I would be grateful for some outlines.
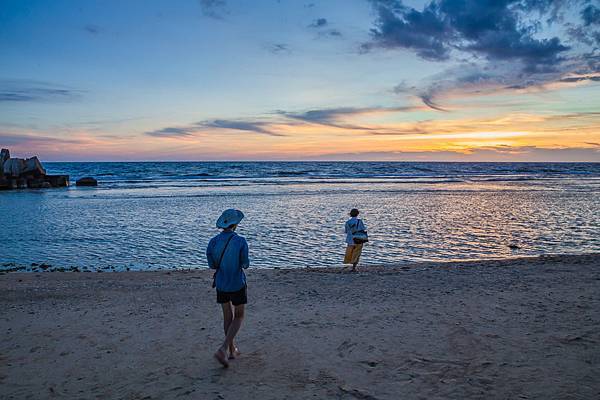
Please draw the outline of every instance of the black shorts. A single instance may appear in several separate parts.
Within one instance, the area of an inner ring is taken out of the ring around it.
[[[217,303],[222,304],[230,302],[235,306],[245,304],[247,304],[247,289],[245,285],[243,288],[235,292],[225,292],[217,290]]]

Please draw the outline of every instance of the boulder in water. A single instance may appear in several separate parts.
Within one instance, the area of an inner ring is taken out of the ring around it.
[[[10,153],[8,149],[2,149],[0,152],[0,190],[5,189],[15,189],[28,187],[31,188],[38,188],[61,187],[69,185],[69,175],[46,175],[46,171],[37,156],[26,159],[14,158],[10,158]],[[92,186],[98,185],[94,178],[85,178],[93,180],[83,184],[85,185]]]
[[[30,188],[42,188],[45,181],[43,178],[31,178],[27,180],[27,187]]]
[[[0,169],[2,169],[5,161],[7,161],[9,158],[10,160],[10,153],[8,149],[2,149],[0,153]]]
[[[45,178],[46,182],[50,183],[52,187],[61,187],[68,186],[69,184],[69,176],[67,175],[46,175]]]
[[[97,186],[97,181],[95,178],[91,177],[85,177],[78,179],[76,182],[76,186]]]
[[[10,179],[8,179],[4,178],[0,173],[0,190],[3,190],[12,189]]]
[[[24,170],[20,173],[23,174],[32,175],[38,177],[42,176],[46,174],[46,172],[38,158],[35,156],[25,160]]]
[[[10,177],[19,177],[25,168],[25,160],[18,158],[11,158],[6,160],[3,166],[4,175],[8,175]]]

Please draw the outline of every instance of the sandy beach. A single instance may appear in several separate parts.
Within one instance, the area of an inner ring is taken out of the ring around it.
[[[325,398],[348,399],[600,399],[600,253],[580,256],[553,256],[496,261],[408,264],[366,268],[357,274],[341,273],[339,269],[293,269],[249,270],[249,302],[246,321],[237,339],[243,355],[225,370],[211,357],[222,338],[220,309],[215,302],[210,271],[87,273],[11,273],[0,275],[1,329],[0,397],[7,399],[75,398],[90,399],[304,399]]]

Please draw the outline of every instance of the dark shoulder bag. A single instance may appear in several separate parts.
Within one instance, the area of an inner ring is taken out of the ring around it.
[[[215,273],[214,271],[213,277],[212,288],[215,288],[216,286],[216,276],[219,269],[224,256],[226,250],[230,242],[234,235],[232,234],[229,239],[228,239],[224,248],[222,252],[220,257],[219,262],[216,266]]]
[[[369,241],[368,236],[368,234],[366,230],[358,230],[360,226],[360,220],[357,219],[356,229],[352,234],[353,242],[356,244],[361,244],[365,243]]]

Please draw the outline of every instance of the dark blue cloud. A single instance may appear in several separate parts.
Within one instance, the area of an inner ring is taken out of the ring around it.
[[[226,0],[199,0],[200,5],[203,15],[210,18],[217,19],[223,19],[228,13]]]
[[[146,135],[157,137],[186,137],[193,136],[193,131],[198,129],[194,129],[194,127],[168,127],[157,130],[153,131],[145,132]]]
[[[274,136],[283,136],[275,133],[267,129],[270,124],[266,122],[254,121],[231,120],[217,119],[215,120],[199,122],[196,126],[204,128],[213,128],[246,131],[264,134]]]
[[[363,51],[375,48],[406,49],[414,52],[423,59],[442,61],[451,59],[462,62],[458,68],[451,68],[409,88],[398,86],[394,91],[409,93],[421,99],[426,106],[439,111],[447,110],[439,101],[447,94],[485,94],[500,90],[518,90],[533,87],[543,88],[547,83],[556,82],[597,81],[596,75],[600,70],[600,57],[597,46],[600,42],[600,31],[592,29],[600,17],[600,11],[587,0],[429,0],[420,11],[406,5],[400,0],[370,0],[376,12],[376,19],[371,41],[363,45]],[[565,41],[544,31],[548,26],[552,26],[552,32],[566,32]]]
[[[325,27],[328,23],[327,19],[325,18],[319,18],[315,20],[309,25],[309,27],[314,28],[320,28]]]
[[[600,9],[596,7],[593,5],[588,5],[588,6],[584,8],[581,12],[581,16],[584,22],[585,27],[586,26],[595,25],[600,25]]]
[[[0,143],[4,146],[34,145],[39,144],[43,145],[52,144],[77,144],[82,142],[77,140],[62,139],[44,136],[18,135],[19,134],[0,133]]]
[[[257,133],[272,136],[283,136],[283,135],[270,131],[268,128],[271,124],[267,122],[257,121],[232,120],[220,119],[216,119],[214,120],[208,120],[195,123],[186,126],[168,127],[153,131],[145,132],[146,135],[157,137],[169,137],[173,138],[180,137],[188,137],[193,136],[197,133],[209,129],[216,129],[233,130]]]
[[[25,80],[0,80],[0,102],[35,102],[58,101],[67,101],[76,99],[81,96],[81,91],[58,86],[50,83]]]
[[[584,76],[569,77],[563,78],[558,81],[562,82],[567,83],[572,83],[585,81],[596,82],[600,82],[600,76],[590,76],[582,75]]]
[[[364,45],[364,49],[368,49],[372,47],[397,48],[404,48],[414,50],[421,58],[432,60],[445,60],[449,58],[450,49],[445,43],[451,30],[438,16],[437,6],[433,3],[429,5],[421,12],[403,6],[400,2],[390,1],[374,1],[378,16],[375,28],[371,30],[373,41]]]
[[[279,114],[289,118],[311,123],[324,124],[329,125],[334,124],[339,117],[343,115],[349,115],[356,114],[359,109],[355,108],[333,108],[331,109],[316,109],[298,113],[282,111],[278,111]]]
[[[277,114],[284,116],[288,118],[309,123],[339,128],[359,130],[378,130],[378,128],[372,128],[358,125],[346,124],[339,120],[345,117],[373,112],[402,112],[411,111],[415,109],[414,107],[368,107],[364,108],[348,107],[339,107],[341,108],[317,109],[302,112],[295,112],[277,111]]]
[[[449,59],[454,52],[462,52],[493,61],[521,60],[526,69],[533,70],[544,68],[550,68],[562,60],[562,54],[570,49],[557,37],[538,39],[534,37],[537,27],[523,16],[523,10],[531,11],[536,10],[541,12],[556,2],[551,1],[505,0],[435,0],[425,5],[422,11],[403,5],[402,1],[388,0],[372,0],[377,14],[376,24],[372,31],[372,41],[363,45],[366,50],[374,47],[393,48],[403,48],[415,51],[421,58],[440,61]]]
[[[268,51],[274,54],[286,54],[291,52],[291,51],[288,45],[284,43],[275,43],[271,44],[266,46],[266,47]]]
[[[88,33],[94,35],[98,34],[100,33],[102,29],[99,26],[91,24],[86,24],[83,29]]]
[[[325,18],[318,18],[311,23],[308,27],[318,30],[318,35],[320,38],[327,37],[341,37],[342,33],[337,29],[326,29],[330,25],[328,20]]]

